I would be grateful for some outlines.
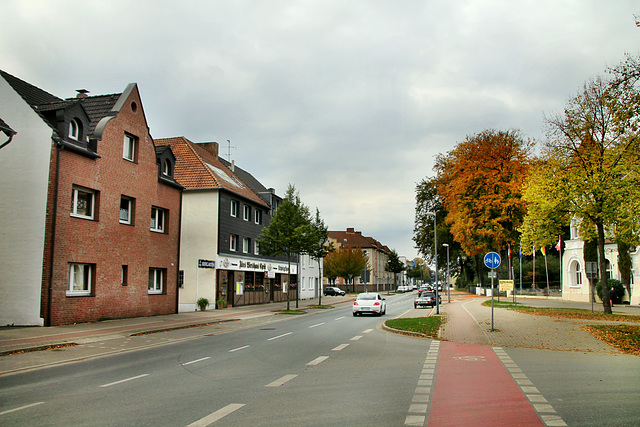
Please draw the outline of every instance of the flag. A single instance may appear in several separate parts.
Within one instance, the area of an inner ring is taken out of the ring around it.
[[[508,246],[508,259],[511,260],[511,252],[510,243]]]
[[[544,247],[540,247],[542,248],[540,249],[542,254],[546,257],[546,247],[542,246]]]
[[[520,247],[519,254],[520,260],[522,260],[523,256],[522,247]]]
[[[559,253],[561,250],[561,236],[559,236],[559,240],[555,247],[555,248]]]

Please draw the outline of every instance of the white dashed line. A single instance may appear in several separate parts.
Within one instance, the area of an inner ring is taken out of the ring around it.
[[[306,364],[309,366],[313,366],[317,365],[322,362],[328,359],[330,357],[328,356],[321,356],[308,363]]]
[[[268,341],[270,341],[278,339],[292,334],[292,332],[288,332],[290,333],[287,333],[274,337],[268,339]]]
[[[309,327],[309,328],[313,328],[324,325],[325,323],[323,322],[321,323],[310,326]]]
[[[24,406],[0,412],[0,415],[3,415],[22,410],[26,409],[46,403],[44,402],[37,402],[35,403],[29,404]]]
[[[334,319],[335,321],[344,319],[346,317],[344,316],[340,316],[342,317],[337,317],[339,318]]]
[[[143,374],[133,377],[132,377],[114,382],[102,385],[99,386],[101,387],[108,387],[119,384],[134,380],[148,376],[150,374]]]
[[[291,374],[283,376],[279,379],[268,384],[264,387],[278,387],[293,379],[299,375],[296,374]]]
[[[228,351],[230,352],[234,352],[244,349],[251,347],[248,345],[244,345],[246,346],[239,347]]]
[[[200,362],[211,358],[209,357],[205,357],[200,359],[194,360],[189,362],[181,363],[182,366],[186,366],[192,364]]]
[[[369,333],[373,331],[373,329],[367,329],[363,331],[364,334]]]
[[[188,425],[187,427],[204,427],[208,426],[224,417],[245,406],[245,404],[229,404],[223,408],[207,416]]]
[[[349,344],[342,344],[332,349],[332,351],[339,351],[349,346]]]
[[[353,341],[356,341],[362,338],[362,336],[360,335],[358,335],[353,337],[349,340]]]
[[[432,389],[433,380],[435,375],[435,371],[440,345],[440,341],[432,341],[425,360],[421,374],[405,419],[404,425],[409,426],[424,426],[427,416]]]

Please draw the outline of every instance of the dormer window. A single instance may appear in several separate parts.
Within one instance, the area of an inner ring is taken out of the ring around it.
[[[165,159],[162,163],[162,175],[169,177],[171,176],[171,162],[169,159]]]
[[[81,125],[79,121],[75,119],[72,119],[69,123],[69,132],[68,134],[69,138],[78,141],[80,141],[81,137]]]

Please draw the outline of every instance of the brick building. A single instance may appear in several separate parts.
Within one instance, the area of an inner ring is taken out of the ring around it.
[[[89,97],[84,90],[75,98],[61,99],[0,70],[0,115],[17,132],[11,143],[0,151],[0,178],[2,194],[0,205],[0,259],[0,324],[36,324],[55,325],[95,321],[102,319],[177,313],[177,293],[181,196],[182,188],[173,177],[175,158],[168,147],[156,147],[149,131],[137,85],[130,83],[122,93]]]

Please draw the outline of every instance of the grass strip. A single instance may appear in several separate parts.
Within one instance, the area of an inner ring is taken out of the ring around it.
[[[391,328],[403,331],[421,333],[431,337],[436,337],[442,320],[441,316],[429,316],[431,317],[408,318],[391,319],[386,321],[385,325]]]
[[[624,353],[635,355],[640,355],[640,326],[632,325],[590,325],[581,327],[592,334],[597,338],[615,347]]]

